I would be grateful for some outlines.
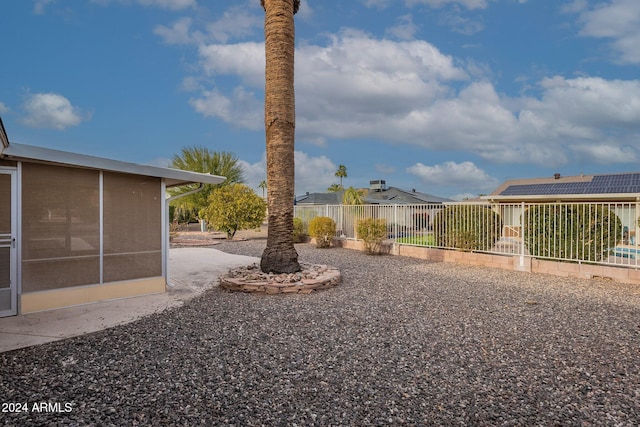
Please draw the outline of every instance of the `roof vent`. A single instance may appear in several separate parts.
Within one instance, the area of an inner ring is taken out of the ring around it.
[[[555,173],[554,175],[554,179],[560,179],[561,175],[560,173]]]
[[[372,191],[385,191],[386,189],[386,181],[384,180],[372,180],[374,181],[370,181],[370,185],[369,189]]]

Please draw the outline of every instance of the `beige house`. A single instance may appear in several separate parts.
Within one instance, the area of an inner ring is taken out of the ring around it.
[[[224,177],[117,161],[10,142],[0,119],[0,260],[0,317],[140,295],[164,292],[168,276],[168,209],[167,188],[192,184],[217,184],[224,181]]]

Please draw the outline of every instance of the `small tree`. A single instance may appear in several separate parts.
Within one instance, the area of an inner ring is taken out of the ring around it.
[[[386,219],[382,218],[366,218],[358,221],[357,228],[358,237],[363,240],[366,252],[369,254],[379,254],[381,250],[381,244],[387,233],[387,226]]]
[[[202,146],[192,146],[190,147],[183,147],[180,153],[173,156],[169,167],[178,169],[223,176],[227,178],[224,182],[216,185],[206,184],[202,190],[172,202],[179,222],[190,222],[196,220],[196,214],[207,206],[209,197],[214,189],[222,186],[244,182],[244,169],[236,155],[229,152],[217,152]],[[172,196],[183,194],[197,188],[191,185],[168,189],[168,193]]]
[[[227,233],[227,239],[232,239],[238,230],[253,229],[259,227],[265,219],[267,206],[264,200],[257,195],[251,188],[241,184],[231,184],[214,190],[210,196],[208,206],[200,211],[200,216],[212,225],[216,229]]]
[[[320,216],[312,219],[309,224],[309,235],[316,239],[316,246],[320,248],[326,248],[330,247],[333,238],[336,232],[336,225],[334,219],[327,217]]]

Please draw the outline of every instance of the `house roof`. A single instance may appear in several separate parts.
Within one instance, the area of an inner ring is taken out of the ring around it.
[[[425,193],[414,191],[407,191],[394,187],[389,187],[384,190],[378,191],[371,191],[370,189],[364,198],[364,204],[438,204],[452,200]],[[305,205],[333,205],[342,203],[344,191],[339,192],[319,193],[310,193],[296,198],[296,204]]]
[[[388,187],[387,189],[379,191],[369,191],[365,197],[364,202],[370,204],[439,204],[445,202],[450,202],[453,200],[421,192],[415,191],[406,191],[396,187]]]
[[[8,137],[1,118],[0,119],[0,143],[2,146],[4,148],[9,146],[9,142]]]
[[[575,199],[635,199],[640,197],[640,173],[629,173],[570,176],[564,177],[557,175],[553,177],[529,179],[507,180],[493,192],[482,198],[494,200],[509,200],[552,199],[556,200]]]
[[[157,177],[165,179],[167,187],[174,187],[193,183],[218,184],[224,181],[226,177],[188,171],[138,164],[68,152],[10,142],[0,150],[0,157],[12,160],[26,160],[54,164],[73,166],[92,169]]]
[[[319,193],[310,193],[300,196],[296,198],[296,204],[325,205],[331,205],[340,204],[342,200],[344,191],[339,192]]]

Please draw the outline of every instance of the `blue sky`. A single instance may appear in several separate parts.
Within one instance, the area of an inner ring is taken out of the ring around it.
[[[504,179],[636,171],[640,154],[640,0],[304,0],[296,18],[296,193],[322,191],[339,180],[333,175],[341,163],[348,168],[344,186],[367,187],[369,180],[385,179],[388,185],[459,199],[493,191]],[[258,0],[13,0],[4,3],[0,17],[0,43],[3,59],[0,68],[0,112],[11,141],[141,163],[163,165],[184,146],[202,145],[216,151],[232,151],[242,160],[248,185],[255,188],[265,177],[265,149],[263,115],[264,74],[263,11]]]

